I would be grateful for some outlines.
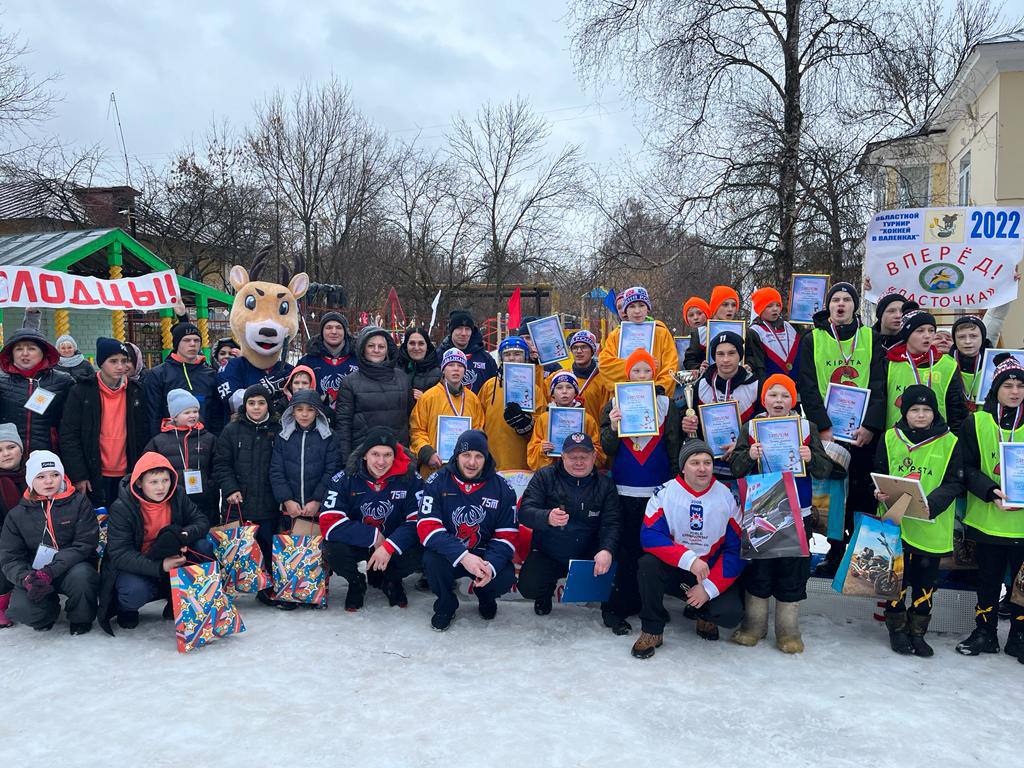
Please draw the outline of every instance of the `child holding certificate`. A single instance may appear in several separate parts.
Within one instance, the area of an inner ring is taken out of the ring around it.
[[[599,437],[598,424],[584,409],[578,398],[579,386],[575,375],[567,371],[552,375],[550,389],[551,405],[560,408],[577,408],[584,410],[583,431],[598,445]],[[565,435],[557,436],[555,443],[550,439],[549,430],[550,414],[546,411],[536,417],[527,450],[527,462],[530,470],[535,471],[554,462],[557,457],[552,455],[563,442]],[[598,447],[596,465],[600,468],[604,462],[604,456]]]
[[[568,342],[573,361],[570,370],[576,377],[579,387],[578,399],[582,401],[587,413],[599,424],[601,412],[613,393],[613,387],[598,366],[597,359],[599,345],[596,336],[588,330],[580,330],[570,335]],[[550,389],[553,376],[561,371],[556,371],[547,378],[547,388]]]
[[[774,374],[783,374],[796,381],[798,374],[798,354],[800,335],[792,324],[782,319],[782,297],[774,287],[764,287],[756,290],[750,295],[755,316],[750,324],[746,338],[746,348],[747,362],[754,375],[761,381]]]
[[[698,370],[705,359],[707,339],[707,322],[711,314],[710,308],[707,302],[698,297],[691,297],[684,303],[683,315],[687,324],[691,329],[689,346],[681,363],[684,370]]]
[[[981,366],[984,350],[993,346],[988,339],[986,325],[979,317],[969,315],[958,318],[952,325],[953,347],[949,354],[957,364],[961,375],[966,412],[974,412],[978,409],[977,401],[980,395],[979,389],[982,377]]]
[[[1024,442],[1024,369],[1008,352],[996,356],[995,375],[983,409],[971,414],[965,422],[961,435],[965,482],[968,491],[966,513],[963,522],[967,537],[975,541],[978,569],[977,586],[976,629],[956,646],[961,654],[998,653],[997,625],[998,619],[997,605],[1005,573],[1017,574],[1024,559],[1024,509],[1007,507],[1001,486],[999,443]],[[1004,652],[1019,659],[1024,655],[1024,606],[1010,601],[1011,629]]]
[[[776,646],[785,653],[801,653],[804,648],[798,623],[798,604],[806,598],[806,585],[809,574],[809,557],[783,557],[770,559],[756,559],[749,562],[743,576],[746,593],[743,625],[731,636],[734,643],[752,647],[767,635],[769,598],[776,598],[775,623]],[[816,426],[805,418],[801,418],[800,427],[803,443],[799,448],[799,458],[806,467],[805,476],[794,478],[804,519],[804,527],[810,536],[811,524],[812,477],[828,478],[833,470],[833,464],[824,449]],[[749,423],[743,425],[737,446],[731,455],[730,462],[733,475],[738,478],[761,472],[779,471],[771,466],[765,466],[765,452],[762,443],[755,441],[751,427]],[[765,381],[761,401],[769,418],[795,415],[796,389],[791,378],[782,374],[774,374]]]
[[[661,387],[656,386],[659,435],[648,437],[618,437],[621,414],[614,400],[605,405],[601,421],[601,445],[610,462],[612,478],[616,484],[620,498],[622,526],[619,548],[616,558],[618,565],[608,611],[603,616],[605,624],[617,634],[625,634],[632,630],[626,619],[640,610],[640,596],[637,581],[637,563],[641,552],[640,529],[647,502],[657,487],[669,481],[675,474],[677,457],[681,441],[679,412]],[[626,359],[626,370],[630,381],[639,382],[657,381],[657,366],[653,357],[643,349],[637,349]]]
[[[507,381],[505,363],[526,364],[530,352],[526,341],[518,336],[509,336],[499,344],[500,365],[496,376],[485,382],[478,396],[484,410],[484,423],[490,449],[497,471],[527,469],[527,448],[533,429],[536,410],[544,408],[542,390],[537,386],[533,374],[526,380],[522,373],[532,371],[530,366],[509,369],[514,371],[511,397],[506,397],[506,391],[511,384]],[[526,410],[521,404],[526,401],[532,401],[533,407]]]
[[[930,620],[933,594],[937,588],[940,558],[953,551],[954,502],[964,492],[963,473],[959,442],[941,416],[935,392],[926,386],[913,384],[903,392],[900,408],[901,417],[894,427],[888,429],[879,444],[875,465],[876,473],[918,479],[926,495],[929,521],[904,516],[900,522],[904,556],[903,585],[899,599],[889,602],[884,611],[892,650],[899,654],[931,657],[934,652],[924,639]],[[898,501],[875,489],[875,497],[879,502],[878,515],[884,515],[888,504]],[[904,605],[907,591],[912,595],[910,609]]]
[[[648,352],[656,362],[658,371],[656,382],[670,398],[675,391],[675,381],[671,374],[680,367],[673,335],[661,320],[654,320],[655,325],[652,344],[652,348]],[[618,356],[621,326],[610,333],[599,354],[599,367],[610,383],[628,381],[628,372],[624,359]],[[639,286],[627,289],[622,295],[627,322],[644,323],[652,309],[651,301],[646,288]]]
[[[426,477],[445,463],[438,453],[438,417],[443,415],[470,417],[472,428],[482,430],[484,423],[484,411],[479,399],[464,383],[463,379],[468,362],[465,354],[460,349],[449,349],[443,354],[441,365],[442,379],[418,399],[410,417],[410,448],[418,458],[422,476]]]

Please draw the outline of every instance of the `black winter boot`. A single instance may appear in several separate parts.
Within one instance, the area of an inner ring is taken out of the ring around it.
[[[889,633],[890,645],[893,651],[902,655],[912,655],[914,651],[910,641],[906,611],[887,611],[885,615],[885,623]]]
[[[934,649],[924,640],[930,621],[930,615],[910,612],[907,616],[909,627],[910,643],[912,647],[914,655],[922,657],[932,657],[934,654]]]
[[[1003,648],[1004,653],[1019,659],[1024,659],[1024,624],[1015,621],[1011,627],[1007,640]]]
[[[390,607],[395,607],[408,608],[408,598],[401,580],[392,578],[384,581],[381,588],[386,597],[388,598]]]
[[[346,611],[351,612],[357,611],[364,606],[364,602],[365,594],[367,590],[367,582],[365,577],[359,573],[358,578],[349,582],[344,606]]]
[[[999,644],[995,626],[987,624],[977,626],[967,638],[957,644],[956,649],[958,653],[970,656],[975,656],[985,653],[995,654],[999,652]]]

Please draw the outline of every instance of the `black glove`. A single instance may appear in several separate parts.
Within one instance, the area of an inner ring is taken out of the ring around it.
[[[281,380],[272,378],[268,376],[262,378],[259,383],[267,388],[272,393],[277,392],[281,386]]]
[[[186,544],[181,529],[169,525],[160,530],[146,555],[151,559],[161,561],[166,558],[180,555],[182,547]]]
[[[525,413],[518,403],[512,402],[506,405],[503,416],[508,426],[520,435],[525,435],[532,432],[534,421],[532,415]]]

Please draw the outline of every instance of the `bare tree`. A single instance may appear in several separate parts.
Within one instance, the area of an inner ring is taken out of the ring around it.
[[[25,135],[29,128],[51,117],[53,104],[57,98],[51,88],[57,76],[37,77],[25,67],[22,61],[28,47],[21,42],[17,34],[0,32],[0,137],[10,143],[17,134]],[[0,159],[17,152],[17,147],[9,144],[7,150],[0,150]]]

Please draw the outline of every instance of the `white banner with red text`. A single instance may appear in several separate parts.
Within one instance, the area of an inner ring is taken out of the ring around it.
[[[181,302],[176,273],[172,270],[151,273],[147,275],[110,280],[70,274],[33,267],[7,265],[0,267],[0,309],[7,307],[18,307],[129,310],[148,311],[173,307]]]

